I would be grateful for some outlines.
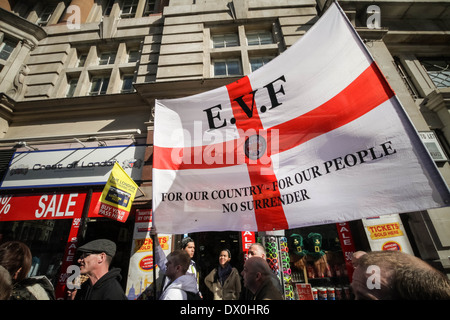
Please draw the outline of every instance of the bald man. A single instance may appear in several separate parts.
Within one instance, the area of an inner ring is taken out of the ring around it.
[[[365,252],[359,251],[354,253],[352,261],[354,268],[355,268],[351,285],[354,293],[357,300],[450,300],[450,280],[442,273],[432,267],[424,261],[414,256],[398,251],[383,251]]]
[[[258,257],[253,257],[246,260],[242,274],[244,282],[244,286],[251,291],[254,295],[254,300],[283,300],[282,296],[278,289],[274,285],[272,279],[273,275],[271,270],[264,258]]]

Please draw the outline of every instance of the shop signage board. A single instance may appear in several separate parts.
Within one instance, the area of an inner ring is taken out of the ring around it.
[[[150,233],[150,229],[152,225],[152,213],[151,209],[136,209],[135,222],[129,267],[127,284],[125,292],[129,300],[134,300],[146,289],[153,283],[153,272],[156,272],[153,257],[153,243]],[[158,234],[158,240],[163,251],[167,256],[171,251],[172,235],[164,234]]]
[[[305,35],[279,56],[252,73],[228,85],[188,97],[155,101],[154,159],[153,168],[153,198],[154,222],[160,232],[180,234],[203,231],[270,231],[354,220],[380,215],[415,211],[447,206],[450,202],[449,190],[392,88],[343,11],[335,1]]]
[[[81,217],[87,193],[71,192],[73,193],[42,193],[19,195],[8,194],[4,195],[0,195],[0,221],[13,221],[36,220],[61,219],[73,219]],[[94,211],[95,205],[101,194],[100,192],[93,192],[89,214],[90,217],[99,217]]]
[[[88,185],[98,185],[105,184],[115,163],[118,162],[133,180],[140,180],[142,172],[144,156],[146,146],[126,145],[128,146],[119,146],[105,147],[49,150],[45,150],[18,152],[14,154],[4,178],[0,186],[0,189],[11,189],[28,188]]]
[[[399,214],[392,214],[372,218],[362,219],[364,228],[372,251],[391,250],[402,251],[414,255],[414,254]]]

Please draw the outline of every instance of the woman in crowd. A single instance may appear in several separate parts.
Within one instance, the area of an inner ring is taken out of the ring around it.
[[[10,300],[54,300],[55,298],[54,289],[51,283],[45,276],[37,277],[29,277],[27,276],[31,267],[32,255],[28,246],[22,242],[16,241],[9,241],[0,245],[0,265],[4,267],[10,274],[12,281],[12,291],[10,295]]]
[[[231,256],[229,249],[225,249],[220,252],[219,259],[219,266],[212,270],[209,275],[205,279],[205,283],[214,296],[214,300],[237,300],[239,297],[241,289],[241,281],[239,273],[236,268],[230,266]]]

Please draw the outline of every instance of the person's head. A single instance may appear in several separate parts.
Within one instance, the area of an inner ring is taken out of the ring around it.
[[[32,257],[31,251],[27,245],[22,242],[18,241],[9,241],[4,243],[0,247],[0,265],[4,267],[10,273],[11,277],[14,282],[18,282],[25,279],[31,267]]]
[[[351,285],[356,299],[383,300],[418,300],[433,300],[450,299],[450,280],[443,274],[422,260],[416,257],[400,251],[385,251],[363,252],[359,251],[354,253],[352,262],[355,268]]]
[[[186,274],[190,264],[190,256],[186,250],[180,249],[182,250],[176,250],[172,252],[167,256],[166,269],[165,275],[171,280],[173,281],[179,277]]]
[[[0,300],[8,300],[11,295],[13,286],[12,283],[12,279],[10,273],[4,267],[0,265]]]
[[[189,237],[186,237],[182,239],[181,244],[181,248],[186,251],[189,255],[191,259],[193,258],[195,251],[195,244],[193,239]]]
[[[229,250],[227,249],[225,249],[221,251],[219,257],[219,262],[220,266],[225,267],[226,264],[230,262],[231,258],[231,254]]]
[[[259,243],[253,243],[249,248],[248,252],[248,256],[249,258],[254,257],[259,257],[265,259],[266,259],[266,251],[263,245]]]
[[[265,259],[258,257],[253,257],[248,259],[247,259],[244,265],[243,271],[240,273],[243,277],[244,282],[244,286],[248,288],[252,293],[256,293],[258,290],[266,280],[268,278],[271,276],[272,272],[270,268]]]
[[[81,274],[85,274],[89,276],[95,275],[100,276],[108,272],[112,259],[114,256],[116,251],[116,247],[115,243],[109,240],[105,239],[98,239],[87,243],[80,247],[76,250],[81,254],[78,260],[80,266],[80,270]]]

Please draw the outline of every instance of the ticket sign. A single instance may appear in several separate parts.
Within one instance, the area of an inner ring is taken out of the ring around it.
[[[389,223],[372,226],[367,226],[368,232],[369,230],[370,238],[373,240],[387,238],[399,236],[403,236],[403,233],[401,229],[400,223],[396,222],[392,222],[394,223]]]
[[[153,283],[153,272],[156,272],[155,277],[159,278],[160,275],[157,266],[154,262],[153,250],[154,248],[150,231],[152,224],[152,209],[137,209],[135,216],[135,224],[128,273],[127,286],[125,292],[129,300],[134,300],[146,289]],[[172,240],[172,235],[166,234],[158,234],[158,240],[161,248],[166,256],[171,252],[172,248],[171,244]]]
[[[394,214],[364,219],[362,220],[367,237],[371,250],[375,251],[384,250],[393,250],[402,251],[413,255],[413,252],[402,222],[398,214]]]

